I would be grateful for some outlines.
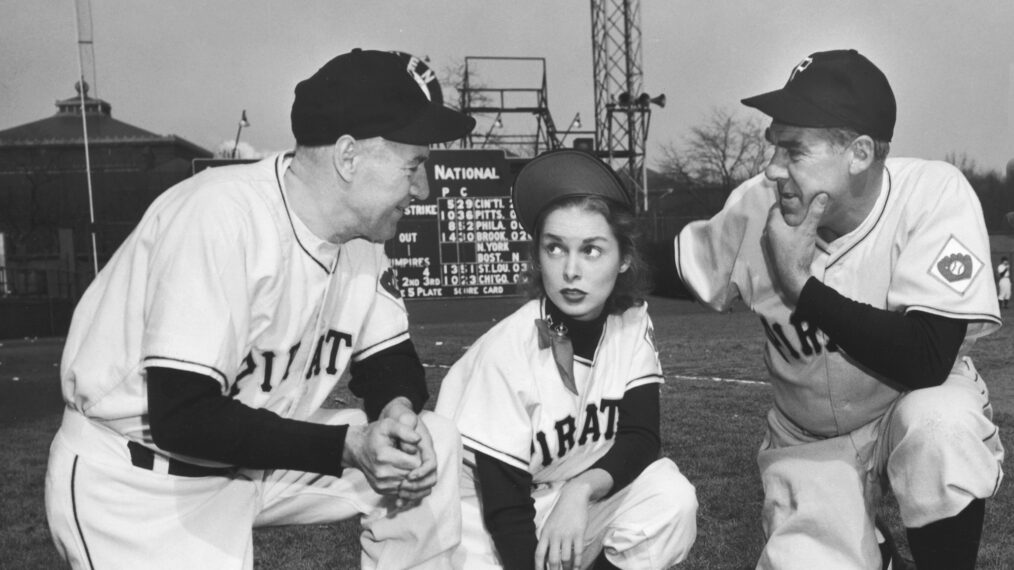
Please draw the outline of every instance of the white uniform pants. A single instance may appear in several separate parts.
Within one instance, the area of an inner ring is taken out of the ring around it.
[[[987,389],[968,358],[962,359],[942,386],[911,391],[901,396],[884,416],[846,435],[822,440],[803,432],[775,408],[768,413],[768,433],[757,457],[765,494],[762,523],[768,540],[756,568],[784,570],[803,569],[850,570],[879,569],[881,560],[873,521],[881,483],[885,474],[898,502],[905,527],[917,527],[958,514],[974,499],[992,497],[1000,485],[1004,452],[992,416]]]
[[[422,568],[449,568],[449,558],[460,537],[458,479],[460,459],[460,438],[451,423],[426,411],[421,416],[434,440],[440,478],[431,495],[416,507],[389,515],[391,500],[374,493],[359,470],[346,469],[341,478],[297,471],[239,470],[234,476],[181,477],[133,466],[124,437],[69,409],[52,444],[46,480],[46,509],[51,532],[58,550],[73,568],[128,569],[253,569],[252,528],[267,526],[328,523],[361,516],[362,567],[383,569]],[[360,410],[321,410],[312,420],[332,424],[362,424],[367,420]]]
[[[662,458],[652,463],[628,486],[606,499],[593,504],[590,509],[582,559],[587,569],[604,548],[608,559],[619,568],[643,570],[663,569],[685,559],[696,538],[696,517],[698,505],[694,488],[670,459]],[[461,543],[454,556],[454,567],[463,570],[501,569],[492,538],[485,529],[470,469],[465,466],[462,477],[462,532]],[[540,486],[532,493],[536,510],[536,533],[541,534],[543,526],[558,498],[562,482]]]

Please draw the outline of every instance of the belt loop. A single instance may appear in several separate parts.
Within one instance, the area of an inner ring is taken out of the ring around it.
[[[171,459],[156,453],[154,457],[153,465],[151,469],[153,472],[165,475],[170,473],[170,463]]]
[[[156,473],[163,474],[170,474],[170,459],[132,440],[128,440],[127,445],[131,458],[131,462],[134,466],[149,470]]]
[[[131,463],[135,466],[150,470],[154,470],[154,464],[155,454],[149,449],[132,440],[128,440],[127,445],[131,459]]]

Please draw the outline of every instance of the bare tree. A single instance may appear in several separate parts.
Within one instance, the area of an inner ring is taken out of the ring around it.
[[[257,159],[265,157],[265,153],[261,152],[245,141],[241,141],[237,143],[233,140],[227,140],[220,143],[216,148],[214,152],[214,157],[220,159]]]
[[[663,157],[659,164],[662,172],[677,181],[686,183],[690,186],[719,188],[727,194],[741,182],[761,172],[769,159],[770,151],[764,137],[764,127],[757,118],[742,119],[723,109],[715,108],[704,124],[693,127],[681,145],[671,142],[662,146]]]
[[[1000,172],[980,167],[976,161],[963,152],[959,153],[953,151],[946,154],[944,160],[960,170],[971,186],[979,199],[987,229],[991,233],[1007,233],[1014,228],[1014,186],[1009,163],[1006,180]]]
[[[978,166],[974,159],[970,158],[965,152],[959,153],[952,151],[945,155],[944,160],[958,168],[966,177],[970,179],[975,178],[978,172]]]
[[[457,110],[461,110],[463,106],[472,107],[491,107],[496,104],[486,84],[476,70],[466,70],[465,60],[445,66],[439,76],[444,104]],[[479,148],[503,148],[506,144],[503,138],[496,129],[482,125],[468,138]],[[492,123],[501,117],[492,118],[487,113],[484,118]],[[466,71],[468,75],[467,94],[465,90],[465,85]],[[485,135],[479,138],[482,129],[485,129]],[[449,146],[455,143],[445,143]]]
[[[465,86],[466,62],[462,60],[456,63],[445,66],[439,76],[445,106],[461,110],[463,90]],[[484,91],[487,87],[476,70],[470,70],[468,80],[469,96],[469,106],[489,106],[493,104],[492,98]]]
[[[465,64],[463,60],[462,61],[444,66],[439,76],[439,81],[445,105],[457,110],[461,108],[460,96],[463,85],[465,69]]]

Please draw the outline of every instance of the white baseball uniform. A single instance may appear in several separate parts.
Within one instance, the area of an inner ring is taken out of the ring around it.
[[[1009,301],[1011,298],[1011,274],[1010,263],[1005,260],[998,265],[997,270],[998,279],[997,284],[999,301]]]
[[[198,465],[222,465],[169,453],[156,447],[149,434],[145,369],[154,366],[198,373],[219,380],[222,391],[248,406],[270,410],[283,417],[333,424],[366,423],[362,411],[320,408],[348,366],[409,338],[406,309],[393,284],[383,246],[358,239],[339,245],[317,238],[289,208],[283,178],[292,155],[279,155],[254,164],[207,170],[160,195],[80,300],[67,339],[61,370],[63,395],[67,405],[63,424],[53,443],[46,483],[47,512],[56,545],[75,568],[252,568],[252,526],[331,522],[363,514],[363,565],[397,569],[447,555],[457,542],[457,473],[460,450],[453,426],[432,414],[422,414],[436,445],[441,481],[421,506],[387,518],[388,501],[372,491],[361,472],[347,468],[341,478],[294,471],[238,469],[229,477],[180,477],[166,474],[168,458]],[[127,442],[136,442],[156,452],[151,471],[132,465]]]
[[[587,470],[609,451],[616,433],[618,405],[627,390],[650,383],[663,382],[646,305],[632,307],[620,315],[608,315],[593,361],[574,357],[574,375],[578,393],[571,392],[562,382],[550,348],[540,349],[535,319],[546,319],[545,301],[533,299],[489,330],[453,365],[443,380],[435,412],[453,419],[462,435],[465,452],[461,481],[462,499],[462,541],[454,560],[456,568],[500,568],[491,537],[484,527],[473,468],[475,451],[532,474],[537,529],[540,533],[563,483]],[[594,506],[589,517],[584,561],[590,565],[604,546],[610,562],[622,568],[664,568],[685,558],[696,537],[696,498],[694,489],[670,459],[658,459],[621,491]]]
[[[768,417],[769,428],[758,457],[765,492],[764,527],[769,539],[757,568],[875,568],[880,558],[868,503],[877,493],[876,481],[886,473],[900,505],[905,525],[914,528],[958,513],[974,498],[992,497],[1000,483],[1003,451],[991,414],[986,387],[966,355],[974,340],[1000,326],[993,281],[983,264],[989,260],[988,241],[977,197],[959,171],[949,164],[915,159],[887,159],[883,186],[874,208],[858,228],[828,244],[818,238],[811,274],[842,295],[875,308],[898,312],[918,311],[968,321],[966,337],[950,375],[942,386],[901,393],[852,360],[818,328],[790,320],[793,308],[785,305],[774,289],[760,244],[768,212],[776,200],[776,185],[761,174],[733,190],[722,211],[709,220],[690,223],[677,235],[676,262],[681,278],[703,303],[722,311],[739,297],[759,316],[766,339],[764,356],[774,390],[774,407]]]

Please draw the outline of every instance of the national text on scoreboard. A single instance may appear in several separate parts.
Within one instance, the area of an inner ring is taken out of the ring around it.
[[[511,167],[502,150],[432,150],[426,166],[430,194],[427,199],[410,205],[398,226],[398,234],[387,243],[386,250],[396,273],[398,287],[405,299],[514,295],[518,293],[518,282],[529,257],[529,237],[514,214],[510,201]]]

